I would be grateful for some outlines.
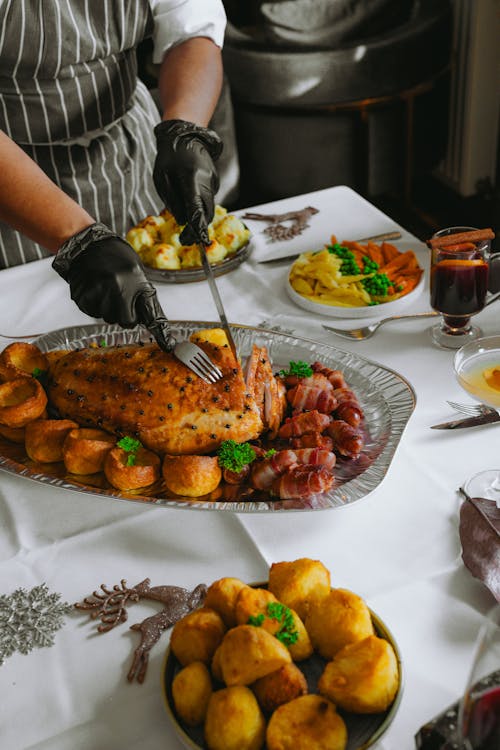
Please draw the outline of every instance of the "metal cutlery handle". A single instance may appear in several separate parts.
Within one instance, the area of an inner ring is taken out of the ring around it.
[[[402,319],[423,318],[431,317],[435,317],[440,314],[435,311],[426,311],[428,312],[411,313],[391,316],[378,321],[378,327],[388,322]]]
[[[206,249],[202,243],[199,243],[199,249],[203,267],[210,289],[218,314],[233,354],[236,360],[238,359],[236,347],[231,333],[221,298],[217,286],[213,272],[208,258],[206,254]]]

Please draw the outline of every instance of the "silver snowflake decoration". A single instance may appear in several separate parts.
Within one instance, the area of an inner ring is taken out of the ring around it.
[[[54,645],[54,633],[64,625],[64,615],[72,610],[72,605],[59,601],[61,595],[56,593],[50,593],[45,583],[28,590],[20,588],[9,595],[0,595],[0,665],[11,655],[17,651],[23,654],[28,654],[33,648],[50,646]]]

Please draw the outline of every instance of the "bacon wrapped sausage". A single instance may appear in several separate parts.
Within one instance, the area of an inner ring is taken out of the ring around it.
[[[313,432],[323,432],[330,423],[332,418],[329,415],[323,414],[316,410],[307,411],[286,419],[280,429],[278,434],[280,438],[290,438],[300,436],[306,433]]]
[[[332,420],[326,429],[327,434],[333,439],[334,450],[344,456],[350,458],[355,458],[360,454],[363,447],[363,435],[351,425],[342,420]]]
[[[310,496],[328,491],[332,486],[334,482],[334,475],[327,470],[319,466],[305,465],[297,465],[274,480],[271,491],[281,499],[302,499]]]
[[[306,448],[321,448],[328,451],[333,451],[333,442],[332,438],[319,432],[312,432],[314,433],[309,433],[290,439],[291,447],[295,449]]]
[[[330,382],[334,389],[346,387],[346,382],[343,375],[342,371],[330,368],[317,361],[311,364],[314,373],[322,374]]]
[[[289,389],[286,394],[287,400],[296,412],[316,410],[322,413],[327,414],[331,413],[337,406],[337,400],[333,394],[333,390],[322,387],[310,387],[301,383]]]
[[[332,471],[336,463],[336,454],[330,451],[317,448],[303,448],[294,450],[298,464],[320,466],[328,471]]]
[[[251,467],[251,473],[250,484],[256,489],[269,489],[275,479],[297,463],[296,453],[291,450],[283,450],[276,453],[272,456],[266,459],[253,463]]]
[[[335,410],[335,416],[337,419],[346,421],[354,427],[358,426],[363,417],[363,412],[356,396],[352,390],[346,386],[333,391],[335,397],[337,401],[337,406]]]

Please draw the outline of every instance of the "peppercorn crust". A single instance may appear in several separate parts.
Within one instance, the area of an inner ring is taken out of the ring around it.
[[[263,424],[252,393],[246,388],[240,364],[236,362],[228,345],[220,346],[209,341],[199,340],[198,344],[222,371],[224,376],[214,384],[206,383],[172,355],[161,351],[156,344],[84,349],[72,351],[49,364],[48,392],[50,401],[62,417],[74,420],[83,426],[101,428],[113,434],[135,436],[146,447],[161,454],[205,454],[215,451],[224,440],[231,439],[241,442],[257,438],[263,430]]]

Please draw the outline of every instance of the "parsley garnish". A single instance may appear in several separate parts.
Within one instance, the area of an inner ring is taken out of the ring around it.
[[[271,457],[277,453],[276,449],[272,448],[271,448],[264,454],[263,458],[266,459]]]
[[[250,443],[238,443],[231,439],[222,442],[217,452],[218,456],[218,462],[221,467],[237,473],[241,472],[245,466],[255,460],[256,454]]]
[[[313,373],[313,369],[307,362],[301,361],[293,362],[295,361],[290,361],[289,366],[289,370],[281,370],[278,374],[283,377],[290,375],[295,375],[298,377],[310,377]]]
[[[298,639],[299,635],[294,626],[293,614],[289,608],[279,602],[268,602],[266,610],[268,614],[260,614],[256,616],[249,616],[248,624],[261,627],[266,617],[282,624],[274,636],[284,644],[288,646],[294,644]]]
[[[32,376],[38,380],[42,379],[46,375],[47,371],[37,367],[35,367],[32,372]]]
[[[137,452],[142,446],[141,442],[138,440],[129,436],[126,436],[117,441],[117,446],[121,448],[128,453],[126,466],[133,466],[136,464],[137,456]]]

